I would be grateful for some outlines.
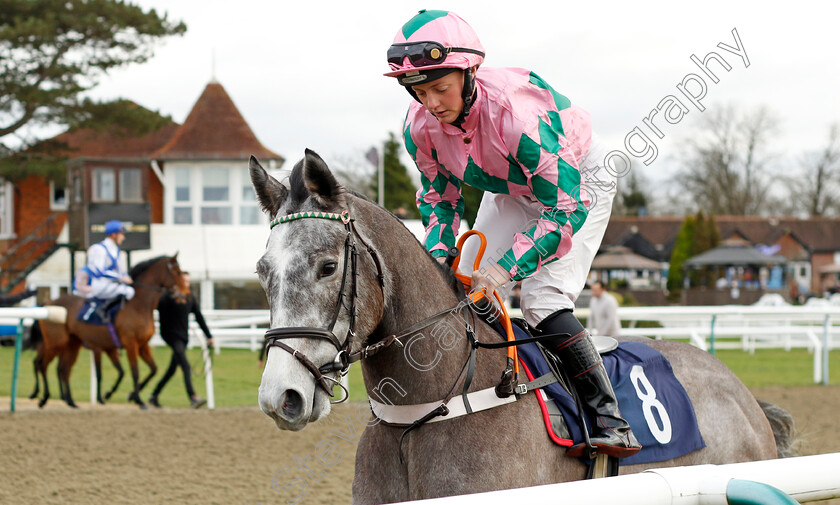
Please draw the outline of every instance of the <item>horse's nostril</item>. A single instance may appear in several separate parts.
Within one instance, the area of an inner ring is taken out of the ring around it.
[[[284,397],[281,406],[281,410],[286,418],[292,420],[297,419],[301,414],[303,406],[302,396],[297,392],[293,390],[288,390],[284,393]]]

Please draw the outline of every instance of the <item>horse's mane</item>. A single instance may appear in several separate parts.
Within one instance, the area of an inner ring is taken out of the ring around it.
[[[303,178],[303,159],[295,165],[289,176],[290,202],[287,208],[287,212],[291,213],[297,210],[310,195]],[[432,258],[435,265],[442,273],[455,294],[462,298],[465,296],[462,284],[455,276],[451,268],[438,262]],[[374,205],[378,205],[365,195],[355,190],[339,184],[337,188],[340,193],[347,194]],[[411,236],[411,232],[407,228],[400,218],[387,209],[379,207],[386,212],[404,228]],[[430,252],[425,252],[431,256]]]
[[[166,257],[164,255],[149,259],[139,263],[132,267],[129,273],[130,277],[135,281],[146,271],[155,263]]]
[[[440,264],[424,247],[424,251],[431,257],[435,265],[442,273],[455,294],[462,298],[465,296],[462,283],[457,279],[452,268],[444,264]],[[355,190],[348,188],[342,187],[343,191],[367,202],[376,205],[371,199]],[[379,209],[388,213],[395,220],[406,229],[406,230],[410,235],[411,233],[400,218],[387,209],[379,207]]]

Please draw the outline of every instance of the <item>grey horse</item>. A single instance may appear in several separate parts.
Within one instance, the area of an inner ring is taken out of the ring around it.
[[[464,368],[470,348],[465,337],[448,342],[421,332],[424,322],[459,305],[463,298],[449,269],[439,265],[397,218],[368,200],[339,185],[323,160],[309,149],[291,173],[288,188],[269,175],[252,156],[249,170],[260,204],[274,221],[265,250],[256,268],[270,305],[271,332],[276,332],[269,351],[259,390],[259,406],[283,430],[298,430],[330,413],[330,388],[344,362],[330,368],[342,355],[359,357],[368,395],[398,406],[440,402],[460,392],[465,379]],[[538,403],[524,400],[444,421],[424,424],[404,434],[406,428],[371,422],[361,435],[357,451],[352,501],[359,504],[388,503],[584,479],[587,465],[566,456],[546,435]],[[776,458],[789,450],[792,418],[776,406],[759,403],[727,367],[706,352],[680,342],[643,340],[666,357],[691,398],[706,447],[661,464],[621,466],[622,475],[654,467],[729,463]],[[470,392],[496,386],[507,359],[505,349],[480,349]],[[474,333],[479,341],[488,342],[501,339],[489,325],[477,320]],[[775,436],[771,424],[780,428]]]

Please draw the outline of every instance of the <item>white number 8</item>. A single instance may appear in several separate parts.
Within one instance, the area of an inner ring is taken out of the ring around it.
[[[672,437],[672,428],[670,418],[664,406],[660,401],[656,399],[656,393],[652,385],[646,376],[643,369],[640,365],[636,365],[631,368],[630,378],[638,397],[642,402],[642,407],[645,419],[652,434],[659,443],[664,445],[670,442]],[[660,428],[652,410],[656,409],[662,424],[662,428]]]

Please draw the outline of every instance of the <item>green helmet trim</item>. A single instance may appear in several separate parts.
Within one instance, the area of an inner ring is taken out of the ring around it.
[[[426,10],[422,10],[416,15],[403,25],[402,30],[403,36],[407,39],[424,25],[435,19],[447,16],[450,12],[439,10]]]

